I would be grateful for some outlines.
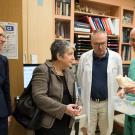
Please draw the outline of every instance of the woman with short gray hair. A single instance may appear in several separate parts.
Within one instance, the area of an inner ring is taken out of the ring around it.
[[[52,43],[50,50],[51,50],[51,60],[48,60],[43,64],[39,66],[34,70],[32,82],[32,93],[34,101],[36,104],[43,112],[44,113],[42,121],[40,124],[41,128],[35,131],[35,135],[70,135],[71,129],[72,126],[74,121],[73,121],[72,117],[80,115],[81,108],[82,107],[75,104],[75,98],[76,100],[74,88],[75,79],[73,74],[69,68],[70,67],[72,66],[74,59],[74,49],[70,44],[68,41],[61,40],[57,40]]]

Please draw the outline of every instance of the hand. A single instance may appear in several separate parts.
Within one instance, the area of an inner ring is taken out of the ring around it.
[[[124,97],[125,93],[125,91],[126,90],[122,89],[118,91],[116,95],[120,97]]]
[[[76,113],[75,116],[79,116],[80,115],[82,110],[82,106],[77,106],[75,109]]]
[[[66,114],[72,116],[76,116],[78,113],[78,109],[74,109],[78,107],[76,104],[70,104],[68,105],[67,106],[65,112]]]
[[[82,126],[81,130],[83,133],[83,135],[88,135],[87,130],[87,128],[83,127]]]
[[[12,115],[8,116],[8,128],[11,124],[12,120],[12,116],[10,116]]]
[[[129,87],[131,88],[126,88],[126,92],[129,93],[135,94],[135,87]]]

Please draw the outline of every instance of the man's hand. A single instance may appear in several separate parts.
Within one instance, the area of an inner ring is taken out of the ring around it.
[[[122,96],[123,98],[125,94],[125,90],[124,89],[120,89],[117,93],[116,95],[122,98]]]
[[[8,128],[11,124],[12,120],[12,116],[10,116],[12,115],[8,116]]]
[[[130,93],[135,94],[135,87],[131,87],[129,88],[125,88],[127,93]]]

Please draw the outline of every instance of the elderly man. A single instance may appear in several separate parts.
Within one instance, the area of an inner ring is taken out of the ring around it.
[[[81,89],[81,93],[84,111],[87,117],[86,118],[84,127],[86,127],[88,135],[95,135],[95,131],[98,123],[98,124],[100,131],[100,135],[110,135],[112,131],[113,125],[113,118],[114,114],[113,103],[112,97],[116,94],[118,87],[115,77],[120,74],[122,74],[122,61],[120,55],[117,53],[108,49],[107,46],[107,35],[105,32],[101,31],[97,31],[92,33],[91,38],[91,44],[93,49],[85,53],[81,56],[78,68],[78,81],[80,85]]]
[[[135,135],[135,115],[129,116],[130,115],[126,115],[125,118],[124,133],[124,135]],[[131,61],[130,68],[129,67],[128,77],[132,79],[134,82],[135,80],[135,59],[134,57]],[[126,90],[127,94],[128,92],[130,96],[134,96],[135,98],[135,87],[130,87],[123,89],[120,91],[118,93],[119,96],[123,96],[125,93]],[[135,51],[135,28],[133,28],[130,33],[130,43],[133,48],[133,51]]]
[[[10,95],[9,80],[9,76],[8,61],[6,57],[0,54],[0,135],[8,135],[8,125],[11,120],[11,104]],[[3,45],[5,41],[4,29],[1,25],[0,28],[0,52],[2,51]]]

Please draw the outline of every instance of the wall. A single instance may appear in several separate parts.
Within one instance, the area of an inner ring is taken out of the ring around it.
[[[23,76],[22,70],[23,64],[22,60],[23,52],[22,47],[23,49],[22,40],[22,0],[0,0],[0,21],[11,22],[17,22],[18,24],[18,35],[19,39],[18,40],[18,50],[19,56],[18,60],[9,60],[10,79],[11,90],[12,102],[14,105],[14,98],[21,93],[21,91],[23,88],[23,79],[22,74]],[[10,127],[10,135],[25,135],[25,131],[13,120],[12,125]]]
[[[43,5],[38,5],[37,0],[23,0],[23,30],[24,30],[23,34],[23,38],[24,44],[23,43],[24,49],[24,56],[26,59],[26,63],[31,63],[31,56],[32,54],[36,54],[38,57],[38,63],[42,63],[46,60],[44,59],[50,58],[50,46],[52,42],[54,39],[54,34],[53,11],[53,4],[54,0],[43,0]]]

